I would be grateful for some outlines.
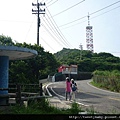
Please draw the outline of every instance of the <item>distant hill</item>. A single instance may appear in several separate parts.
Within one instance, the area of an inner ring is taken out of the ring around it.
[[[93,72],[95,70],[116,70],[114,69],[120,70],[120,58],[118,57],[116,57],[110,53],[100,52],[102,53],[92,53],[91,51],[85,50],[73,49],[63,48],[62,50],[54,54],[58,62],[59,60],[60,64],[68,64],[66,65],[77,64],[78,66],[78,70],[80,71],[89,72]]]

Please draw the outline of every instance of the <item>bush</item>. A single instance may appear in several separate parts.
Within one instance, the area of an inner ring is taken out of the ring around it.
[[[120,92],[120,71],[116,70],[112,71],[99,71],[97,70],[93,72],[93,82],[97,84],[99,84],[100,87],[111,90],[112,91]]]
[[[54,107],[49,104],[48,100],[43,98],[44,99],[40,99],[40,101],[30,100],[32,101],[28,103],[30,104],[26,107],[24,105],[20,106],[21,105],[16,105],[11,107],[11,113],[14,114],[60,114],[63,112],[59,109]]]
[[[73,114],[78,114],[81,110],[82,109],[78,107],[80,106],[75,102],[73,102],[71,106],[71,109],[70,110],[72,114],[75,113]]]
[[[40,101],[31,100],[31,103],[30,101],[27,107],[26,107],[23,105],[21,106],[17,104],[18,105],[12,106],[11,105],[11,109],[10,114],[78,114],[80,112],[84,112],[80,109],[82,108],[75,102],[74,101],[71,105],[71,108],[69,109],[60,109],[50,105],[48,99],[43,99],[45,98],[38,100]]]

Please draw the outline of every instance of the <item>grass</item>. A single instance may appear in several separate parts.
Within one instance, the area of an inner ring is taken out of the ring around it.
[[[57,113],[61,114],[62,112],[62,111],[52,106],[51,107],[47,99],[45,99],[47,100],[43,99],[39,101],[31,101],[28,106],[28,107],[23,106],[25,105],[21,106],[17,105],[12,107],[12,110],[13,114],[59,114]]]
[[[92,81],[89,83],[96,87],[101,88],[103,88],[103,85],[99,83],[100,84],[93,82],[95,81]]]
[[[92,84],[97,87],[98,87],[112,91],[116,92],[120,92],[120,71],[116,70],[110,71],[99,71],[97,70],[93,72],[93,80]]]
[[[103,83],[96,83],[93,81],[92,81],[89,83],[96,87],[101,88],[105,90],[111,90],[112,92],[112,88],[110,89],[109,89],[106,87],[105,87]]]
[[[33,101],[29,102],[29,104],[26,108],[25,105],[19,106],[21,105],[16,104],[15,106],[9,106],[5,109],[4,110],[0,110],[0,114],[77,114],[82,111],[78,104],[74,102],[74,104],[73,102],[70,109],[63,109],[65,108],[60,109],[50,105],[49,101],[46,99],[42,99],[38,101]],[[7,109],[7,113],[6,111]]]
[[[96,87],[106,90],[112,91],[113,92],[118,92],[116,91],[115,90],[114,86],[106,85],[103,83],[97,83],[93,81],[92,81],[89,83]]]

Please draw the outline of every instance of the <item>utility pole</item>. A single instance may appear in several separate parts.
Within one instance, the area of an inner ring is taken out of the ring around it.
[[[37,45],[39,45],[39,31],[40,23],[40,19],[39,14],[45,14],[45,8],[44,10],[40,9],[40,6],[45,6],[45,2],[44,4],[40,3],[38,3],[38,0],[37,0],[37,4],[32,3],[32,6],[36,6],[37,8],[37,10],[33,10],[32,8],[32,14],[37,14]]]
[[[80,61],[82,59],[82,55],[83,45],[81,44],[79,45],[80,51]]]

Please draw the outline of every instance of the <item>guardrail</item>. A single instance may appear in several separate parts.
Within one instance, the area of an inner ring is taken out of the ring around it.
[[[0,88],[0,91],[8,90],[9,92],[9,94],[7,95],[0,95],[0,99],[7,98],[5,99],[9,98],[7,99],[11,98],[15,98],[15,103],[22,105],[24,101],[27,101],[33,99],[37,99],[51,97],[49,96],[43,95],[42,83],[38,84],[9,84],[9,88]],[[7,104],[9,105],[10,104],[9,101],[9,99]],[[11,85],[12,87],[12,88],[10,87]]]

